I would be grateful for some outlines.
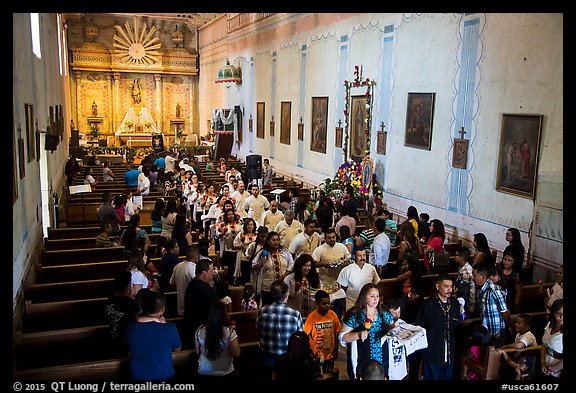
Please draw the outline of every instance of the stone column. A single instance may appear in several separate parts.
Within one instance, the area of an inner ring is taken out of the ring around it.
[[[165,131],[162,123],[163,115],[163,107],[162,103],[163,95],[162,89],[163,91],[162,74],[154,74],[155,88],[155,121],[157,126],[160,131]]]
[[[188,76],[189,90],[189,101],[190,105],[189,118],[189,128],[190,126],[189,132],[198,134],[199,125],[198,122],[198,109],[199,111],[198,105],[194,105],[198,97],[197,86],[197,77],[192,75]],[[198,137],[199,140],[199,134]]]

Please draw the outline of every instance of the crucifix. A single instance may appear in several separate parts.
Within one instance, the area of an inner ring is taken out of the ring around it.
[[[384,131],[385,126],[384,122],[381,122],[381,131]]]
[[[458,132],[460,135],[460,139],[464,139],[464,135],[466,132],[464,131],[464,127],[462,126],[460,131]]]
[[[338,122],[338,126],[340,129],[341,125],[341,119],[339,119]]]

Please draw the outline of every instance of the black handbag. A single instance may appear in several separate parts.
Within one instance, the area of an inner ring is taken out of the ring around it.
[[[449,258],[448,254],[444,251],[434,251],[431,256],[430,261],[430,266],[435,267],[444,267],[449,265]]]

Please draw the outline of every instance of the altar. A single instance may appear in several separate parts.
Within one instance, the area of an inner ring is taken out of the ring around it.
[[[146,133],[122,133],[117,136],[120,142],[120,145],[125,145],[131,147],[152,147],[152,134]]]

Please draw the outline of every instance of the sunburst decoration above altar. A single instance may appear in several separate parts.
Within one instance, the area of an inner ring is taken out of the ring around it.
[[[158,62],[158,58],[153,55],[161,55],[157,50],[161,45],[159,37],[152,37],[156,30],[155,26],[151,26],[148,32],[146,22],[141,27],[139,21],[135,16],[132,27],[127,21],[124,27],[117,25],[114,26],[119,33],[114,35],[114,39],[113,46],[117,48],[115,55],[123,62],[127,64],[144,65],[149,65]]]

